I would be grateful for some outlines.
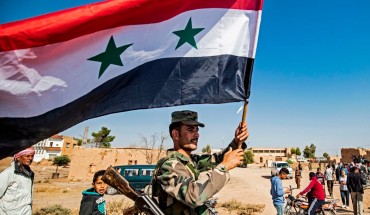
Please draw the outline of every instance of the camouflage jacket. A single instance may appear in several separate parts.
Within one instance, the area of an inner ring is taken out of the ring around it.
[[[206,201],[223,188],[229,179],[229,174],[225,167],[219,164],[223,161],[223,156],[226,151],[226,150],[218,154],[206,155],[191,155],[191,158],[187,157],[177,152],[172,153],[169,157],[164,158],[157,163],[153,178],[153,196],[158,198],[159,206],[165,214],[178,215],[188,215],[192,214],[201,215],[209,214],[207,208],[204,204]],[[233,141],[228,147],[237,148],[236,143]],[[246,149],[246,145],[244,142],[242,149]]]

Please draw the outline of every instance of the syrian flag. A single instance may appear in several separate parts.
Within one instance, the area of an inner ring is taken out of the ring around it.
[[[252,69],[255,55],[263,0],[165,0],[161,1],[145,0],[117,0],[98,3],[75,8],[16,22],[0,25],[0,158],[10,155],[87,119],[124,111],[191,104],[236,102],[246,100],[249,96]]]

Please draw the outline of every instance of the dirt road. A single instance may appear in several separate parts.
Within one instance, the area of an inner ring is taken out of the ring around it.
[[[265,211],[261,214],[268,215],[272,215],[277,213],[272,203],[270,192],[270,180],[271,178],[270,173],[270,169],[267,168],[251,167],[249,168],[237,168],[231,171],[231,179],[226,187],[220,191],[217,195],[219,197],[219,201],[227,201],[236,198],[245,203],[261,204],[265,204]],[[309,171],[303,171],[303,177],[301,182],[301,191],[309,184],[308,175]],[[294,179],[287,179],[283,181],[283,187],[289,187],[291,184],[295,189],[296,185]],[[350,204],[350,209],[346,210],[342,209],[337,210],[338,214],[345,215],[353,215],[351,203]],[[334,193],[334,199],[340,199],[339,184],[335,184],[333,189]],[[370,192],[366,190],[366,195],[364,198],[365,201],[370,198]],[[296,195],[300,190],[293,190],[293,195]],[[370,210],[367,208],[364,214],[370,214]],[[333,200],[329,196],[328,200]],[[341,200],[338,205],[342,205]]]
[[[234,199],[237,199],[243,203],[248,204],[265,204],[265,210],[260,214],[267,215],[277,214],[272,204],[270,192],[270,170],[267,168],[251,167],[249,168],[237,168],[231,171],[231,179],[227,185],[216,195],[219,199],[219,203]],[[44,180],[38,180],[39,183],[35,183],[35,192],[34,207],[39,208],[55,204],[61,204],[65,207],[72,209],[76,215],[81,199],[81,191],[89,187],[92,182],[71,182],[66,179],[59,179],[57,180],[47,180],[45,183]],[[122,202],[128,202],[128,200],[123,200],[125,196],[119,195],[112,196],[106,195],[106,200],[109,202],[115,202],[115,204],[122,204]],[[308,172],[303,170],[302,188],[308,185]],[[339,189],[339,184],[334,184],[334,198],[340,198]],[[287,187],[292,184],[295,187],[294,179],[283,180],[283,186]],[[348,215],[353,214],[351,207],[349,210],[339,210],[337,214]],[[370,190],[367,190],[365,194],[364,201],[370,201]],[[221,210],[220,215],[230,214],[225,210]],[[292,194],[297,194],[299,190],[294,190]],[[366,208],[366,214],[370,214],[370,210]],[[369,207],[368,202],[366,207]]]

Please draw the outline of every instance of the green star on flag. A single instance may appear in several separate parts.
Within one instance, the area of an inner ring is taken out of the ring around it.
[[[187,43],[197,49],[197,46],[194,37],[203,30],[205,29],[203,28],[193,28],[192,26],[192,22],[191,18],[190,18],[186,25],[185,29],[172,32],[173,33],[179,37],[181,37],[180,38],[175,49],[175,50],[180,47],[184,44]]]
[[[109,66],[109,65],[114,64],[114,65],[123,66],[120,56],[125,50],[133,44],[134,43],[129,44],[119,47],[116,46],[113,36],[111,36],[106,49],[105,52],[103,52],[99,54],[88,59],[86,60],[101,62],[101,64],[99,72],[99,79],[101,76]]]

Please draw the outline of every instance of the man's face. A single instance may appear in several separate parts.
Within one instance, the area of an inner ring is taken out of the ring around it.
[[[32,161],[33,163],[34,155],[23,155],[18,158],[18,162],[22,165],[26,165],[27,166],[31,165]]]
[[[283,173],[281,173],[281,179],[286,179],[287,178],[287,174]]]
[[[177,137],[175,137],[175,139],[177,142],[179,147],[186,151],[192,151],[197,149],[197,145],[199,136],[199,130],[198,126],[186,125],[182,125],[179,132],[178,133]]]

